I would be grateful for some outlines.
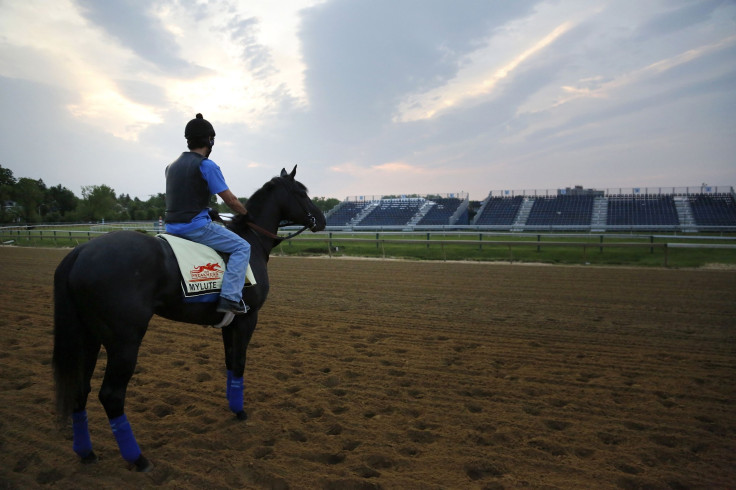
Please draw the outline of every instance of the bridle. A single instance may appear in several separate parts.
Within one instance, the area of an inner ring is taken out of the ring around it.
[[[317,224],[316,218],[314,216],[306,207],[302,201],[295,196],[296,190],[294,185],[288,185],[282,177],[277,180],[287,189],[290,198],[296,199],[297,203],[305,213],[308,224],[303,226],[301,229],[284,237],[282,237],[263,228],[252,221],[247,221],[247,226],[248,226],[257,232],[275,240],[277,240],[276,244],[294,238],[308,229],[314,229]],[[290,226],[301,223],[285,222],[287,223],[281,222],[278,227],[286,226]]]

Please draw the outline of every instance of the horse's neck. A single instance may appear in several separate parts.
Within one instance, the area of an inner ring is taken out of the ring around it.
[[[274,234],[278,233],[278,226],[282,220],[277,204],[266,201],[262,203],[257,203],[247,206],[247,210],[256,225]],[[265,250],[267,258],[271,251],[277,244],[273,238],[264,235],[260,232],[250,227],[251,233],[255,234]]]
[[[275,234],[278,230],[278,226],[282,219],[279,212],[278,206],[274,203],[265,202],[267,203],[260,203],[247,207],[247,210],[253,220],[258,226]]]

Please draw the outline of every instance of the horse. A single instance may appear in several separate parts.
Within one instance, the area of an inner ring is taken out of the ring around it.
[[[135,231],[116,231],[95,238],[73,249],[59,264],[54,274],[54,342],[52,363],[55,387],[57,417],[62,424],[72,417],[73,449],[83,463],[95,463],[98,459],[91,444],[86,408],[92,377],[100,350],[104,345],[107,355],[107,364],[98,397],[105,411],[122,457],[133,470],[149,472],[154,466],[140,451],[124,409],[127,386],[134,373],[140,345],[154,314],[171,320],[200,325],[215,325],[223,320],[223,313],[216,312],[216,302],[184,302],[179,269],[170,246],[164,240]],[[243,300],[251,308],[246,314],[236,315],[228,325],[221,328],[227,374],[227,396],[229,408],[240,421],[248,418],[243,408],[243,381],[247,348],[256,327],[259,311],[269,292],[267,264],[271,250],[283,239],[276,234],[283,223],[298,224],[314,232],[324,230],[326,223],[324,215],[308,196],[306,187],[295,179],[296,165],[290,174],[284,170],[254,193],[245,206],[249,214],[236,216],[226,225],[251,244],[250,264],[257,284],[243,289]]]

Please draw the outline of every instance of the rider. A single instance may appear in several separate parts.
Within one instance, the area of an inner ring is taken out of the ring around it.
[[[230,254],[223,280],[220,298],[217,308],[218,312],[246,313],[249,308],[242,300],[242,294],[250,253],[250,244],[238,235],[211,220],[208,206],[211,195],[218,194],[233,212],[245,215],[247,211],[243,205],[229,189],[218,165],[208,158],[214,145],[215,133],[213,126],[199,113],[185,126],[185,137],[190,151],[184,153],[166,168],[166,232],[209,246],[218,251]]]

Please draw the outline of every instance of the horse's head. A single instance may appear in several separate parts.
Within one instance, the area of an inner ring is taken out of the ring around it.
[[[246,206],[248,213],[259,226],[268,230],[268,234],[273,234],[277,231],[279,226],[298,224],[307,228],[314,232],[323,230],[327,224],[323,213],[311,200],[307,194],[307,188],[295,179],[296,165],[290,174],[283,169],[280,176],[273,178],[252,195]],[[249,218],[242,216],[236,216],[229,226],[237,232],[248,227]]]
[[[290,174],[284,169],[282,169],[280,176],[271,180],[287,191],[285,197],[280,199],[282,216],[284,220],[307,227],[314,232],[324,230],[326,224],[326,220],[323,213],[312,201],[308,196],[306,187],[295,179],[296,169],[296,164]]]

